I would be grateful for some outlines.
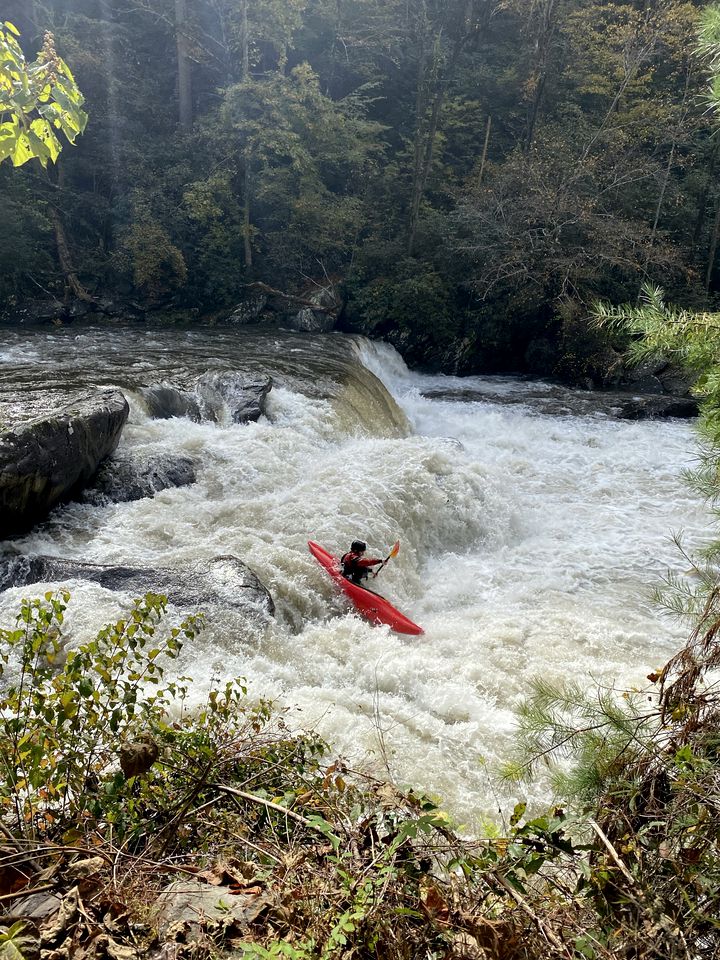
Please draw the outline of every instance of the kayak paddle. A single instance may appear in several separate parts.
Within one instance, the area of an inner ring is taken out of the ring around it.
[[[396,557],[399,552],[400,546],[400,542],[397,540],[391,549],[389,554],[378,568],[373,574],[373,578],[375,578],[383,568],[392,558]]]

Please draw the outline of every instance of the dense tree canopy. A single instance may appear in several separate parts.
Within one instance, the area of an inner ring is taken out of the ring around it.
[[[342,280],[347,298],[344,324],[393,338],[412,360],[461,369],[532,369],[581,377],[595,374],[593,351],[580,349],[589,303],[599,297],[633,301],[644,282],[662,282],[669,295],[692,306],[712,309],[720,279],[716,264],[720,217],[720,194],[716,185],[718,142],[706,112],[706,73],[696,38],[703,4],[677,0],[538,0],[411,0],[140,0],[126,6],[103,0],[10,0],[7,14],[17,26],[29,59],[49,30],[85,94],[91,121],[79,148],[65,153],[50,177],[31,167],[0,169],[5,227],[0,245],[0,297],[15,304],[37,296],[133,303],[140,307],[219,317],[241,299],[249,282],[264,281],[293,293],[326,276]]]

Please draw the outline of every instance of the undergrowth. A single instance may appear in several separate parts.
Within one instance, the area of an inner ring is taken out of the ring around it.
[[[194,708],[190,679],[165,680],[164,669],[203,626],[200,617],[168,624],[165,598],[148,594],[121,620],[104,628],[95,639],[68,651],[62,634],[67,593],[24,602],[14,630],[0,630],[0,956],[4,960],[86,958],[181,960],[236,956],[246,960],[364,958],[383,960],[533,960],[544,957],[661,960],[715,957],[718,946],[718,749],[716,688],[705,680],[701,660],[715,664],[714,637],[695,635],[688,650],[657,675],[651,696],[622,697],[603,690],[594,698],[573,685],[560,690],[538,683],[521,713],[522,758],[511,769],[515,776],[531,774],[534,764],[567,755],[557,783],[571,803],[532,818],[519,803],[504,837],[469,841],[458,836],[446,814],[426,797],[350,770],[316,736],[291,733],[273,704],[250,699],[243,680],[231,681]],[[198,898],[209,891],[214,904],[182,913],[167,906],[179,890]]]

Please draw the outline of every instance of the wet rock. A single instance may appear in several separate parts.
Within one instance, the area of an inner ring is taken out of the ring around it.
[[[3,310],[0,316],[0,322],[12,325],[31,325],[61,322],[66,312],[66,308],[63,302],[55,298],[41,300],[23,300],[20,305]]]
[[[222,371],[203,374],[195,383],[193,390],[169,384],[156,385],[144,388],[140,391],[151,417],[159,419],[167,419],[173,417],[187,417],[196,422],[204,421],[221,422],[228,417],[235,423],[243,423],[257,420],[265,411],[266,398],[272,387],[272,380],[269,376],[251,374],[235,371]]]
[[[58,503],[71,497],[86,485],[98,469],[99,464],[115,450],[129,413],[128,403],[121,391],[109,390],[81,396],[51,415],[5,427],[0,434],[0,539],[28,530],[41,519]]]
[[[560,416],[587,416],[600,415],[615,419],[654,419],[675,417],[689,419],[698,415],[697,401],[691,397],[675,397],[667,394],[633,395],[617,391],[588,390],[572,389],[555,384],[537,381],[525,382],[518,380],[511,385],[499,380],[497,389],[493,389],[493,381],[489,379],[482,387],[451,387],[426,390],[422,395],[432,399],[467,403],[482,402],[502,405],[525,404],[531,402],[534,410],[545,415]]]
[[[698,416],[698,402],[691,397],[675,397],[663,394],[655,396],[634,397],[621,401],[618,414],[620,418],[633,420],[675,418],[689,419]]]
[[[185,417],[199,423],[202,419],[199,400],[194,394],[168,384],[163,384],[142,388],[140,392],[146,405],[149,416],[154,419],[169,419],[175,417]]]
[[[304,307],[288,319],[285,325],[298,331],[319,333],[330,332],[335,328],[337,316],[343,306],[339,288],[336,284],[329,283],[315,289],[306,299],[320,307],[328,308],[332,313],[319,310],[314,310],[310,307]]]
[[[271,377],[258,375],[249,375],[233,372],[206,373],[199,379],[196,389],[208,408],[214,412],[214,418],[219,419],[223,406],[227,408],[233,423],[256,422],[265,411],[266,398],[272,387]]]
[[[248,297],[236,306],[232,313],[228,316],[224,322],[229,324],[246,325],[261,323],[263,319],[263,312],[267,304],[267,297],[263,294],[255,294]]]
[[[160,895],[156,903],[159,933],[164,938],[180,933],[180,938],[189,942],[195,940],[202,930],[213,929],[219,925],[225,928],[235,927],[243,930],[256,921],[261,914],[270,904],[270,899],[258,892],[246,893],[230,887],[212,885],[189,878],[171,883]]]
[[[685,399],[690,398],[693,385],[696,379],[694,375],[662,358],[652,358],[634,366],[627,366],[619,355],[615,354],[615,363],[604,380],[604,386],[640,394],[668,395]]]
[[[107,589],[141,596],[148,592],[163,594],[176,606],[193,611],[211,606],[235,610],[254,620],[266,620],[274,614],[274,603],[268,590],[251,569],[235,556],[223,556],[184,570],[164,568],[149,568],[97,565],[47,556],[0,556],[0,591],[10,588],[41,583],[83,580],[97,583]]]
[[[110,503],[128,502],[151,497],[164,489],[189,485],[195,482],[196,476],[194,463],[190,457],[168,455],[155,457],[145,461],[130,457],[112,457],[102,464],[90,486],[83,491],[79,499],[83,502],[101,506]]]

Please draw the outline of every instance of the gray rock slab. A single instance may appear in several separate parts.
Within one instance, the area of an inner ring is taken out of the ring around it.
[[[269,899],[259,894],[246,894],[241,891],[235,892],[229,887],[212,885],[188,878],[171,883],[159,896],[156,905],[159,932],[161,937],[177,924],[188,924],[191,938],[193,928],[201,928],[214,923],[232,924],[243,928],[254,922],[269,905]]]
[[[15,920],[20,918],[36,920],[42,920],[58,912],[62,902],[61,897],[49,892],[42,892],[33,894],[6,902],[5,910],[0,913],[0,922],[4,915],[11,917]]]
[[[194,611],[210,606],[237,611],[254,619],[266,619],[274,615],[274,603],[270,592],[251,569],[235,556],[222,556],[187,569],[151,568],[100,565],[44,556],[0,556],[0,591],[13,587],[27,586],[36,583],[62,582],[68,580],[83,580],[97,583],[106,589],[141,596],[148,592],[164,594],[174,606]]]
[[[14,425],[4,421],[0,433],[0,539],[28,530],[41,519],[58,503],[69,498],[86,484],[96,472],[100,463],[115,450],[129,413],[128,401],[119,390],[106,390],[78,396],[54,413]]]
[[[258,420],[265,411],[266,399],[272,387],[271,376],[234,371],[215,371],[201,375],[191,387],[169,383],[158,384],[142,388],[140,392],[150,417],[157,419],[168,419],[174,417],[185,417],[197,422],[205,421],[216,422],[231,421],[239,424]]]
[[[140,393],[146,405],[149,416],[154,419],[169,419],[175,417],[189,418],[195,422],[200,422],[202,418],[198,398],[191,392],[169,384],[159,384],[140,389]]]
[[[114,456],[104,461],[90,485],[82,493],[79,498],[83,502],[101,506],[110,503],[128,502],[151,497],[165,489],[190,485],[196,481],[195,465],[191,458],[183,456],[160,455],[144,460],[129,456],[120,457]]]
[[[266,398],[272,387],[272,379],[268,376],[246,374],[229,371],[204,374],[199,380],[196,388],[198,393],[214,411],[217,419],[224,404],[233,423],[256,422],[265,411]]]

